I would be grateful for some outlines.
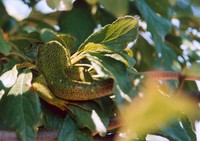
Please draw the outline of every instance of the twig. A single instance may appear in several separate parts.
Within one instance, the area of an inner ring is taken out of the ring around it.
[[[183,79],[184,77],[184,80],[194,81],[196,80],[200,80],[200,76],[188,76],[178,72],[162,71],[145,71],[147,72],[142,72],[139,74],[143,74],[148,77],[160,80],[177,80],[182,77]]]

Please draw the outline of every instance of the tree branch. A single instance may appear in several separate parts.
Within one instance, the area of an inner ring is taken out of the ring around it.
[[[184,80],[194,81],[196,80],[200,80],[200,76],[188,76],[178,72],[162,71],[145,71],[147,72],[142,72],[139,74],[143,74],[148,77],[160,80],[176,80],[176,79],[178,80],[180,78],[184,78]]]

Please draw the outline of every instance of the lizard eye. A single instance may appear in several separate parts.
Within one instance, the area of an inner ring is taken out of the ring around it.
[[[35,42],[31,44],[30,45],[30,46],[25,49],[25,51],[26,55],[34,60],[36,59],[38,51],[39,48],[44,46],[44,43],[42,42]]]
[[[38,49],[39,47],[43,47],[45,43],[43,42],[35,42],[31,44],[30,47],[32,49]]]
[[[31,43],[29,47],[26,48],[27,51],[37,51],[38,49],[39,48],[43,46],[44,46],[44,42],[33,42],[35,43]]]

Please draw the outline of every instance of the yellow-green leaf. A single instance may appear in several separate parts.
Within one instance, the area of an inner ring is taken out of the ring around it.
[[[137,38],[138,24],[138,19],[131,16],[126,16],[116,20],[116,21],[109,25],[107,25],[102,28],[98,31],[90,35],[84,42],[81,46],[80,45],[79,51],[84,50],[86,45],[91,42],[92,43],[101,44],[105,46],[111,50],[116,52],[120,52],[124,50],[128,44],[128,43],[132,42]]]

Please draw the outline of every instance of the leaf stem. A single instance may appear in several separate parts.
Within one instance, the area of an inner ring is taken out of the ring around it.
[[[71,58],[71,64],[73,65],[82,59],[85,58],[85,52],[83,51],[84,52],[79,53],[81,52],[78,52],[72,55]]]
[[[93,66],[89,64],[76,64],[73,66],[82,67],[86,67],[91,68]]]

